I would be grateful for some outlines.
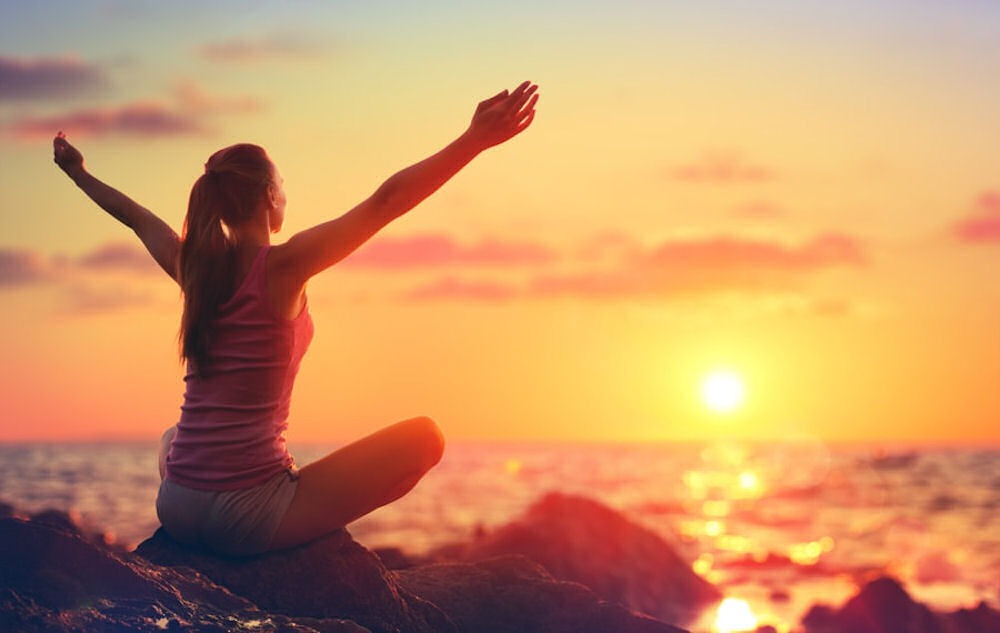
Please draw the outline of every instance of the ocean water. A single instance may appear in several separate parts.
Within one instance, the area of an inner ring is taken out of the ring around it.
[[[804,612],[816,602],[839,606],[855,592],[858,583],[888,572],[902,581],[912,596],[941,611],[985,602],[1000,605],[1000,448],[925,449],[888,452],[872,447],[834,447],[807,439],[771,444],[686,444],[680,445],[451,443],[444,459],[408,496],[350,526],[355,539],[369,547],[396,546],[417,555],[447,542],[467,539],[478,529],[507,523],[549,490],[587,495],[612,507],[669,541],[697,572],[720,587],[726,596],[745,601],[759,625],[772,624],[780,631],[794,631]],[[135,545],[158,527],[153,505],[158,485],[155,442],[74,444],[0,444],[0,498],[27,513],[49,508],[68,510],[127,545]],[[291,446],[300,465],[321,457],[335,446]],[[720,631],[714,611],[693,627],[696,632]]]

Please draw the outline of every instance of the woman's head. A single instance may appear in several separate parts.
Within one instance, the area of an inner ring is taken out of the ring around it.
[[[234,289],[234,248],[247,227],[264,223],[273,233],[280,229],[284,219],[285,199],[280,176],[263,148],[250,144],[237,144],[222,149],[214,153],[205,164],[205,170],[192,187],[184,228],[179,275],[184,297],[184,307],[180,335],[182,358],[206,361],[210,334],[210,323],[221,303],[228,299]]]
[[[214,153],[205,164],[205,172],[196,182],[192,190],[192,203],[197,195],[215,198],[213,206],[219,210],[219,218],[230,231],[258,217],[266,212],[272,232],[277,232],[283,220],[285,199],[280,177],[274,165],[263,148],[252,144],[237,144],[222,149]]]

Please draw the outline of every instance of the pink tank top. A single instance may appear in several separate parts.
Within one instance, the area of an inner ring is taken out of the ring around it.
[[[269,303],[265,275],[265,263],[269,246],[260,250],[244,280],[231,299],[220,306],[210,351],[210,361],[204,372],[196,375],[189,360],[185,378],[186,388],[180,421],[166,461],[166,478],[185,487],[210,490],[235,490],[259,485],[294,464],[284,439],[293,384],[302,358],[312,338],[313,324],[306,305],[295,319],[286,319],[275,315]]]

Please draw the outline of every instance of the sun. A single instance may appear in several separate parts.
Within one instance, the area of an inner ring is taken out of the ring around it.
[[[739,374],[731,370],[725,369],[718,369],[710,372],[703,380],[701,384],[701,394],[704,404],[712,411],[718,413],[730,413],[738,409],[742,404],[745,398],[745,388],[743,380]]]

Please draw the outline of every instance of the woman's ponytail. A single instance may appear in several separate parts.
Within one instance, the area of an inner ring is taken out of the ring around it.
[[[217,151],[208,161],[205,173],[199,177],[192,188],[185,220],[179,266],[179,277],[184,299],[184,306],[179,334],[180,354],[197,372],[208,364],[213,336],[212,325],[220,307],[234,292],[236,267],[234,244],[230,227],[246,222],[258,211],[273,173],[272,164],[263,149],[255,145],[239,144]]]

